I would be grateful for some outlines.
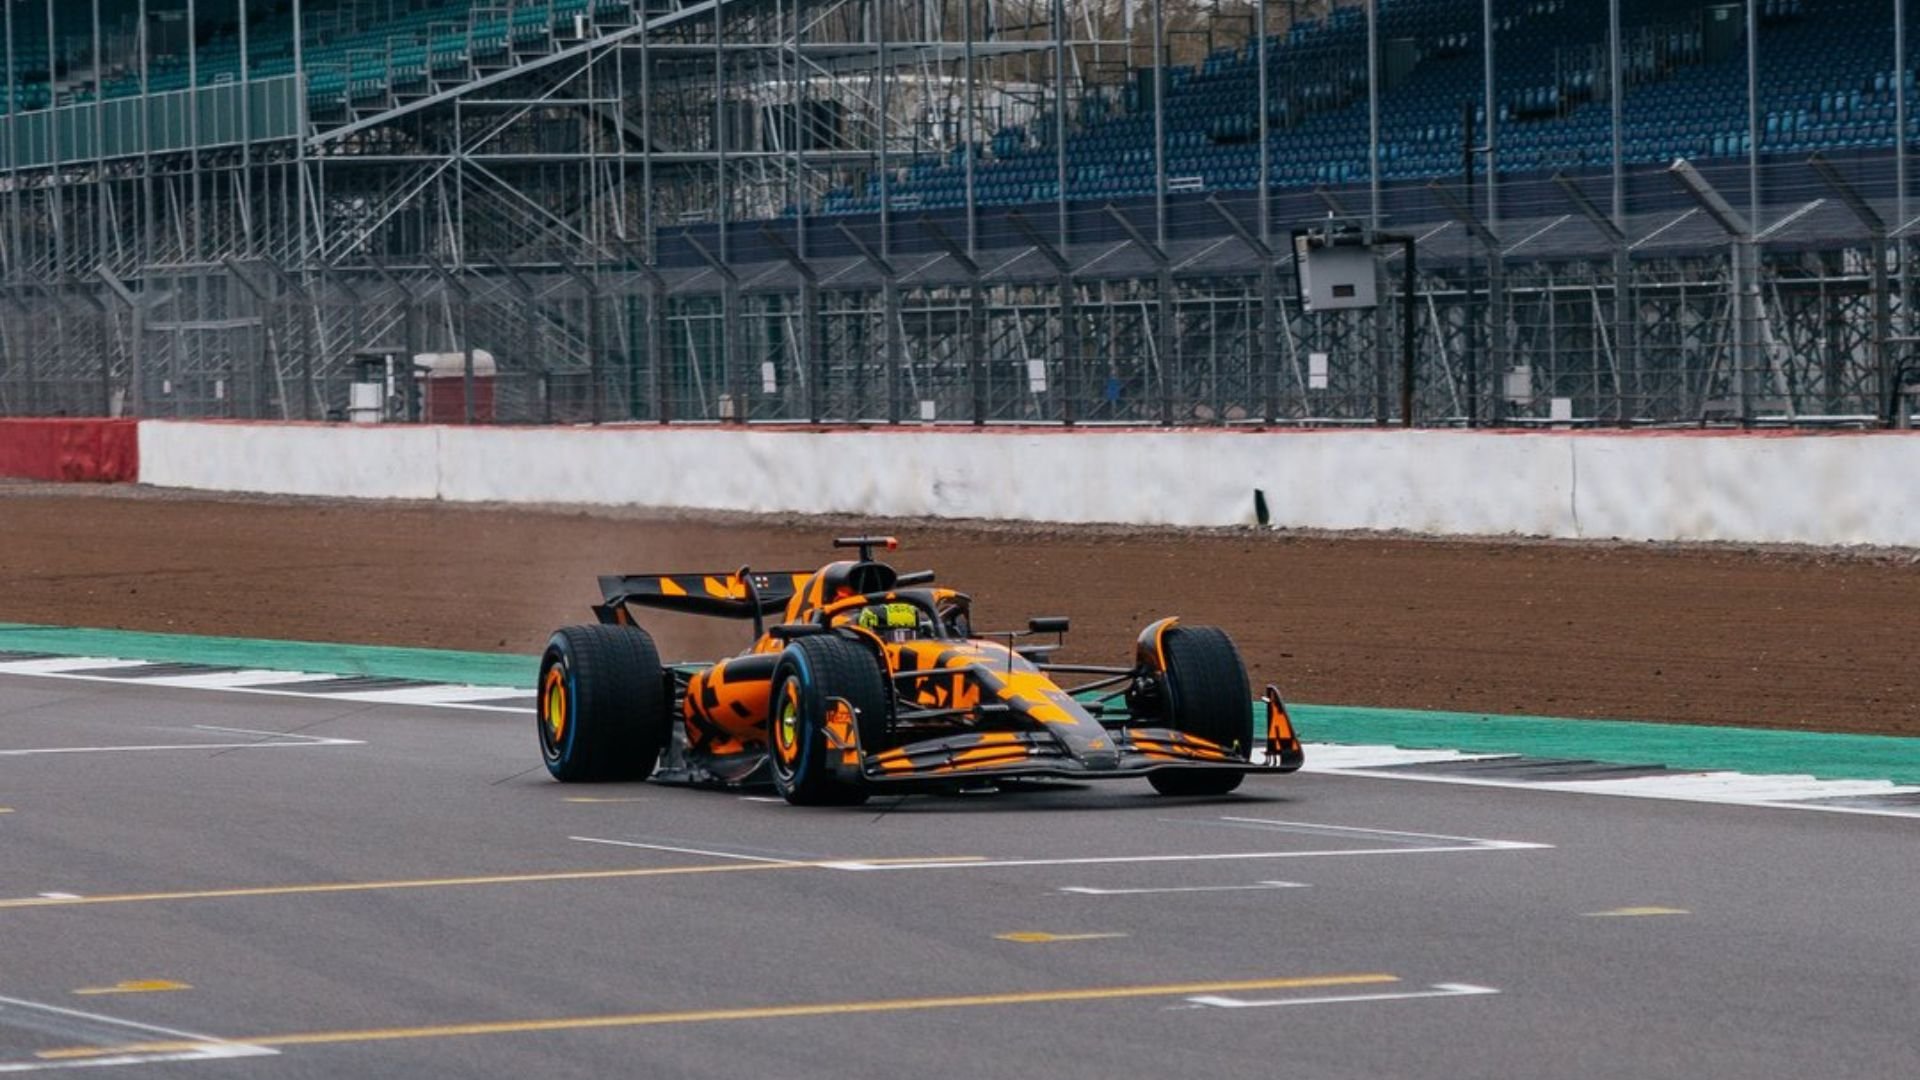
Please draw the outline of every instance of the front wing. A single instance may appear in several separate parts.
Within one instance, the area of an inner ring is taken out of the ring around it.
[[[1292,773],[1304,764],[1304,753],[1276,687],[1268,686],[1263,699],[1267,714],[1265,738],[1255,754],[1244,754],[1188,733],[1160,727],[1110,728],[1111,746],[1076,755],[1044,730],[973,732],[922,741],[866,756],[851,746],[851,730],[837,739],[830,724],[829,742],[840,742],[837,768],[845,779],[881,783],[978,778],[1044,777],[1091,779],[1139,777],[1164,768],[1230,770],[1242,773]]]

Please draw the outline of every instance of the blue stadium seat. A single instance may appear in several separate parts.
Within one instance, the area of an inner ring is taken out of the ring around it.
[[[1858,28],[1885,24],[1882,0],[1763,0],[1762,50],[1769,72],[1763,88],[1761,150],[1872,149],[1892,144],[1892,89],[1900,81],[1913,88],[1915,73],[1886,70],[1884,42]],[[1604,56],[1606,5],[1569,0],[1534,0],[1501,14],[1496,25],[1499,68],[1500,169],[1515,172],[1600,164],[1611,157],[1609,71],[1573,59]],[[1622,0],[1629,42],[1625,151],[1629,164],[1656,164],[1678,156],[1737,158],[1748,154],[1744,57],[1709,58],[1698,17],[1707,0]],[[1366,177],[1365,19],[1358,8],[1343,8],[1268,39],[1270,154],[1274,183],[1283,186],[1349,183]],[[1452,0],[1381,0],[1381,38],[1414,42],[1416,62],[1382,100],[1381,172],[1390,179],[1417,179],[1458,172],[1462,102],[1474,102],[1475,127],[1483,128],[1479,6]],[[1257,50],[1249,44],[1213,51],[1192,66],[1169,68],[1165,80],[1166,157],[1173,176],[1202,175],[1208,188],[1247,188],[1258,184]],[[1139,71],[1111,96],[1090,95],[1079,103],[1067,146],[1070,198],[1096,198],[1153,193],[1152,76]],[[1024,170],[1034,156],[1053,157],[1036,133],[1010,127],[996,131],[976,161],[981,188],[997,201],[1047,198]],[[911,162],[896,175],[895,192],[911,193],[927,179]]]

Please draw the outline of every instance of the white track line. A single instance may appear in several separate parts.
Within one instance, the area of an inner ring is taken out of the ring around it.
[[[1350,835],[1375,836],[1412,844],[1424,844],[1434,841],[1489,846],[1503,845],[1510,842],[1483,838],[1348,826],[1236,816],[1221,816],[1218,821],[1236,824],[1281,827],[1276,831],[1291,831],[1314,835]]]
[[[425,685],[381,690],[351,691],[317,694],[313,696],[380,704],[448,706],[513,697],[533,697],[533,691],[449,684]]]
[[[328,674],[278,671],[263,669],[246,669],[238,671],[143,677],[137,677],[129,681],[145,686],[162,686],[179,689],[232,690],[273,686],[283,686],[332,680],[339,676]]]
[[[1818,798],[1883,797],[1920,792],[1920,787],[1896,785],[1887,781],[1863,780],[1824,780],[1805,775],[1759,775],[1730,772],[1712,772],[1695,774],[1584,781],[1546,781],[1536,786],[1555,791],[1639,794],[1656,797],[1740,803],[1756,802],[1789,802]]]
[[[73,754],[126,752],[151,752],[197,750],[232,750],[278,748],[313,748],[331,746],[365,745],[352,740],[335,740],[324,743],[259,742],[127,745],[76,747],[50,747],[0,750],[0,757],[22,757]]]
[[[1550,844],[1509,841],[1487,841],[1467,845],[1410,847],[1184,854],[1022,859],[986,859],[974,861],[948,861],[936,860],[878,863],[849,860],[828,861],[815,864],[830,869],[859,872],[1009,868],[1237,861],[1356,856],[1409,855],[1468,852],[1550,849]]]
[[[206,1041],[189,1049],[147,1053],[130,1053],[65,1060],[0,1061],[0,1074],[13,1074],[83,1068],[95,1068],[179,1062],[207,1061],[279,1055],[277,1051],[266,1047]]]
[[[190,1048],[149,1053],[132,1053],[62,1060],[0,1061],[0,1073],[20,1073],[64,1069],[157,1063],[161,1062],[226,1059],[279,1055],[277,1050],[169,1028],[130,1021],[111,1016],[21,999],[0,996],[0,1023],[4,1023],[4,1011],[9,1007],[25,1011],[75,1019],[145,1035],[161,1035],[169,1039],[198,1044]]]
[[[1440,749],[1409,750],[1386,746],[1305,743],[1303,748],[1307,757],[1302,771],[1314,772],[1361,768],[1385,768],[1395,766],[1495,760],[1518,757],[1514,754],[1474,753]]]
[[[0,757],[20,757],[67,754],[185,750],[210,750],[335,747],[366,745],[360,740],[194,724],[194,730],[225,734],[235,734],[261,736],[257,741],[220,743],[190,743],[27,748],[0,750]]]
[[[1249,1001],[1230,997],[1207,995],[1188,997],[1187,1001],[1196,1005],[1230,1009],[1337,1004],[1383,1002],[1450,997],[1498,995],[1499,989],[1469,984],[1434,984],[1431,990],[1394,993],[1344,995],[1300,998],[1286,998]]]
[[[1911,819],[1920,817],[1920,807],[1868,807],[1828,805],[1813,801],[1768,801],[1746,798],[1737,799],[1700,793],[1684,793],[1671,789],[1656,794],[1640,788],[1622,787],[1628,780],[1540,782],[1430,775],[1402,772],[1378,772],[1354,768],[1327,774],[1402,782],[1431,783],[1565,794],[1579,794],[1774,809],[1784,809]],[[1878,791],[1871,794],[1898,794],[1911,788]],[[1823,795],[1803,794],[1802,800],[1817,799]],[[1822,783],[1848,783],[1841,780]]]
[[[197,724],[194,729],[217,733],[261,736],[263,740],[292,740],[287,745],[307,744],[321,746],[366,745],[362,740],[312,735],[295,732],[260,730]],[[283,745],[283,743],[271,743],[265,741],[247,745]]]
[[[40,676],[63,675],[98,670],[151,666],[151,662],[105,658],[57,657],[56,658],[0,662],[0,674],[10,674]]]
[[[812,864],[794,860],[750,855],[706,849],[655,844],[571,835],[568,839],[579,842],[703,856],[777,865],[799,866]]]
[[[1057,891],[1071,894],[1093,896],[1106,896],[1243,891],[1266,891],[1309,887],[1307,883],[1284,881],[1263,881],[1258,883],[1234,885],[1122,888],[1104,888],[1077,886],[1058,887]]]
[[[356,704],[388,704],[526,715],[527,705],[489,705],[457,700],[419,701],[389,701],[380,696],[392,691],[372,691],[327,693],[278,688],[273,685],[214,687],[213,692],[293,698],[311,701],[340,701]],[[17,674],[37,677],[115,685],[133,688],[166,684],[161,677],[147,679],[104,677],[78,672],[56,671],[16,671],[0,666],[0,675]],[[532,689],[514,688],[451,687],[456,698],[477,696],[466,691],[487,691],[484,698],[499,699],[514,697],[533,698]],[[351,677],[337,674],[319,675],[313,682]],[[111,666],[135,666],[134,662],[113,661]],[[441,689],[436,686],[409,689]]]

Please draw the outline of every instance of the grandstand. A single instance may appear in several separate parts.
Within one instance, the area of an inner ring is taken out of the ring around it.
[[[1496,54],[1503,57],[1496,94],[1501,169],[1512,174],[1610,165],[1606,6],[1566,0],[1510,5],[1495,25]],[[1709,53],[1704,28],[1712,5],[1626,0],[1623,13],[1630,36],[1626,76],[1633,106],[1626,114],[1624,160],[1628,166],[1743,156],[1748,150],[1744,52],[1724,45]],[[1850,2],[1822,5],[1821,18],[1807,20],[1801,0],[1762,4],[1769,69],[1794,72],[1792,79],[1769,80],[1763,96],[1765,153],[1894,148],[1891,63],[1849,45],[1853,29],[1886,5]],[[1361,8],[1348,7],[1266,42],[1271,183],[1281,188],[1365,182],[1369,177],[1366,28]],[[1381,173],[1389,182],[1457,175],[1464,130],[1461,102],[1476,102],[1475,122],[1484,124],[1479,8],[1453,0],[1409,0],[1381,5],[1378,32],[1398,64],[1382,101]],[[1206,189],[1256,189],[1259,171],[1257,46],[1250,41],[1167,71],[1167,171]],[[1154,194],[1153,115],[1139,107],[1152,82],[1136,78],[1118,109],[1086,115],[1068,144],[1069,199],[1144,197]],[[1052,158],[1042,134],[1013,127],[996,133],[979,174],[979,202],[992,205],[1043,201],[1054,197]],[[959,205],[963,196],[958,166],[922,165],[904,189],[933,205]],[[876,182],[861,193],[836,192],[825,201],[828,212],[874,212],[878,207]]]
[[[347,415],[549,421],[1192,423],[1878,423],[1904,406],[1908,314],[1906,145],[1918,128],[1892,0],[1557,0],[1199,3],[1183,0],[138,0],[6,0],[0,56],[0,412],[317,418]],[[1379,310],[1310,313],[1297,301],[1289,234],[1329,219],[1412,238],[1418,263],[1409,294],[1395,254],[1382,247]],[[411,358],[432,353],[459,393],[416,393]],[[1400,406],[1399,342],[1408,317],[1415,336],[1411,412]],[[485,354],[497,367],[476,395],[464,358]]]

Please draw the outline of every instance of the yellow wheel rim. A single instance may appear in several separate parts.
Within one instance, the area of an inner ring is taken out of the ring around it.
[[[555,666],[549,670],[543,696],[543,715],[550,742],[557,746],[566,733],[568,701],[564,673],[561,667]]]
[[[797,685],[790,681],[784,686],[774,731],[776,749],[782,761],[790,763],[798,758],[798,717],[799,707]]]

